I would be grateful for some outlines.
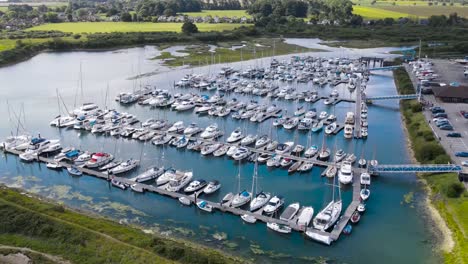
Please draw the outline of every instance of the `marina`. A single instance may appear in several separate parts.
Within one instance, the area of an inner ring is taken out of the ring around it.
[[[385,107],[379,110],[379,106],[369,106],[369,125],[371,133],[365,141],[344,138],[340,131],[345,130],[346,113],[353,112],[356,117],[354,131],[361,122],[362,108],[355,109],[355,99],[345,93],[349,89],[342,87],[337,90],[345,95],[328,106],[322,102],[329,97],[323,96],[305,108],[316,108],[317,115],[324,111],[337,115],[336,128],[329,133],[337,136],[330,137],[325,131],[327,124],[318,132],[273,128],[272,123],[281,116],[272,116],[260,122],[246,122],[232,118],[213,117],[208,114],[199,117],[194,111],[204,103],[187,107],[187,111],[142,108],[138,103],[117,105],[105,100],[95,98],[78,101],[85,102],[95,102],[102,110],[115,108],[120,113],[128,113],[128,119],[136,118],[140,123],[126,124],[111,136],[107,133],[95,133],[85,128],[64,128],[47,127],[56,112],[57,98],[48,99],[50,107],[31,115],[25,110],[29,131],[41,131],[41,135],[53,138],[60,138],[62,146],[76,146],[80,149],[90,149],[90,153],[105,151],[114,155],[114,161],[124,161],[136,157],[141,165],[128,173],[113,176],[93,169],[77,167],[84,175],[80,177],[74,176],[63,177],[62,181],[91,181],[84,178],[96,178],[108,181],[114,200],[124,203],[126,199],[139,201],[131,205],[151,215],[158,214],[162,217],[173,218],[194,230],[201,224],[210,225],[223,224],[216,229],[227,233],[229,238],[240,244],[239,248],[246,249],[238,236],[243,233],[242,229],[249,230],[248,239],[254,241],[258,240],[262,247],[284,247],[285,252],[307,252],[303,249],[319,250],[328,255],[344,255],[336,249],[346,247],[368,235],[366,231],[379,224],[374,213],[362,215],[361,224],[355,227],[351,236],[343,238],[342,234],[348,233],[351,218],[361,203],[360,175],[368,169],[358,167],[358,160],[363,157],[369,161],[378,159],[381,164],[404,164],[406,160],[400,160],[401,154],[391,149],[391,157],[375,153],[373,143],[382,139],[378,132],[383,119],[375,119],[379,112],[386,112]],[[305,148],[302,153],[314,144],[320,149],[328,148],[331,154],[329,161],[292,154],[281,154],[283,160],[291,160],[290,169],[296,162],[311,163],[311,171],[306,173],[289,173],[289,169],[275,169],[259,164],[259,174],[261,178],[261,190],[271,192],[272,196],[281,195],[285,201],[280,211],[274,216],[264,214],[263,207],[253,212],[244,208],[236,208],[220,203],[224,195],[233,189],[236,184],[234,177],[238,168],[242,173],[241,188],[250,191],[250,177],[255,162],[254,157],[279,155],[273,150],[266,150],[266,146],[257,148],[255,142],[243,147],[240,140],[232,143],[225,141],[238,126],[244,135],[259,138],[263,135],[280,143],[294,142],[293,147],[300,145]],[[326,231],[315,229],[311,221],[304,226],[304,220],[298,223],[303,209],[313,207],[311,218],[316,216],[329,201],[330,179],[325,172],[334,166],[338,172],[342,164],[334,161],[334,156],[340,149],[357,157],[353,170],[353,183],[341,186],[343,209],[336,224]],[[193,171],[193,180],[204,178],[207,182],[217,180],[223,186],[210,196],[198,191],[193,195],[181,191],[173,192],[146,182],[136,182],[136,178],[154,165],[177,168],[183,171]],[[238,102],[249,102],[258,97],[258,105],[276,106],[283,110],[282,116],[292,115],[306,100],[271,100],[267,97],[231,92],[224,95],[227,102],[238,96]],[[251,153],[238,167],[238,162],[227,158],[225,151],[214,151],[207,155],[187,150],[191,142],[198,141],[205,145],[221,144],[227,151],[231,147],[244,148]],[[366,203],[367,210],[386,216],[373,201],[386,198],[389,189],[384,188],[382,181],[389,181],[387,177],[379,175],[373,179],[372,195]],[[216,122],[221,135],[216,141],[201,137],[203,131]],[[157,87],[168,87],[167,79],[176,84],[187,73],[180,73],[174,76],[169,74],[163,76],[164,81],[157,81]],[[168,122],[162,129],[146,130],[143,125],[151,118]],[[285,214],[281,220],[282,213],[296,202],[300,203],[300,210],[291,218]],[[61,104],[70,106],[76,92],[59,92],[65,98]],[[194,122],[202,130],[198,133],[185,135],[184,131]],[[324,88],[325,94],[333,92],[333,87],[339,87],[348,83],[337,81]],[[199,88],[167,88],[173,95]],[[167,132],[174,124],[183,121],[185,130],[176,127],[174,132]],[[156,146],[152,143],[157,139],[170,138],[167,143]],[[266,236],[274,244],[268,245],[254,237]],[[41,164],[52,164],[53,160],[40,156]],[[183,137],[185,141],[175,145],[170,140]],[[145,200],[157,201],[158,206],[146,205]],[[20,167],[37,167],[32,163],[20,163]],[[71,163],[59,162],[60,167],[71,168]],[[10,165],[14,156],[6,154],[8,160],[4,164]],[[334,246],[329,248],[316,245],[329,242]],[[406,181],[407,177],[391,176],[398,181]],[[126,186],[127,192],[120,191],[119,182]],[[111,89],[116,96],[125,89]],[[104,98],[114,98],[112,94],[105,97],[106,89],[101,89]],[[375,87],[371,76],[367,87]],[[394,122],[397,118],[386,118],[385,123]],[[53,174],[61,175],[67,171],[59,172],[48,170]],[[182,205],[182,201],[192,205],[192,209]],[[385,90],[377,90],[377,95],[385,94]],[[304,87],[299,86],[301,90],[311,86],[311,81]],[[34,120],[39,113],[45,118]],[[314,240],[322,243],[297,242]],[[139,195],[138,192],[146,192],[151,195]],[[253,225],[249,221],[265,222]],[[209,99],[217,93],[210,92]],[[298,240],[298,234],[303,234],[302,239]],[[96,190],[104,190],[96,184]],[[13,151],[15,156],[23,153]],[[280,60],[289,61],[289,56]],[[138,90],[131,91],[127,90],[128,95]],[[367,88],[366,93],[373,95]]]

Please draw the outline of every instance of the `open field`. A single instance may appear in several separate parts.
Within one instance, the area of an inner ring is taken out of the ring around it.
[[[184,14],[193,17],[201,16],[202,17],[210,15],[213,17],[215,16],[222,17],[233,17],[235,16],[239,18],[244,16],[248,18],[252,17],[248,14],[247,14],[246,10],[202,10],[202,12],[192,12],[182,13]]]
[[[468,18],[468,7],[454,6],[430,6],[424,5],[426,6],[383,6],[379,8],[389,11],[407,13],[413,16],[424,17],[428,17],[432,15],[444,15],[448,16],[452,13],[456,13],[460,16]]]
[[[0,52],[6,50],[13,49],[16,45],[17,40],[13,39],[0,39]],[[25,44],[35,44],[45,42],[51,40],[48,38],[45,38],[41,39],[21,39],[21,42]]]
[[[15,247],[25,247],[43,253],[58,256],[73,263],[185,263],[230,263],[241,262],[241,260],[220,254],[219,252],[186,242],[144,233],[138,229],[120,224],[101,217],[97,218],[77,213],[57,204],[42,201],[14,190],[1,186],[0,191],[0,212],[2,216],[0,220],[0,244]]]
[[[399,12],[387,10],[379,8],[377,8],[366,6],[353,6],[353,13],[359,15],[360,15],[366,19],[375,19],[392,18],[397,19],[401,17],[407,17],[410,15],[407,13]]]
[[[104,33],[115,32],[181,32],[182,23],[157,23],[145,22],[141,23],[125,22],[79,22],[77,23],[58,23],[46,24],[27,29],[30,30],[41,30],[45,31],[54,30],[65,32],[78,33],[96,33],[100,32]],[[216,31],[231,30],[246,24],[210,24],[200,23],[196,25],[200,31]]]

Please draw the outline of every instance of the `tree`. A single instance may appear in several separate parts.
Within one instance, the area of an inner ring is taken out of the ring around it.
[[[198,29],[196,25],[190,21],[186,21],[188,22],[184,22],[182,26],[182,32],[185,34],[189,35],[193,33],[198,33]]]
[[[356,26],[358,26],[362,25],[363,21],[363,17],[359,15],[353,15],[350,20],[350,24]]]
[[[39,5],[37,8],[37,10],[43,13],[48,11],[48,10],[47,6],[42,4],[43,5]]]
[[[51,23],[55,23],[59,22],[58,15],[57,13],[53,12],[47,12],[47,13],[43,15],[44,22],[45,21]]]
[[[392,18],[385,18],[383,21],[384,25],[390,26],[394,24],[394,19]]]
[[[123,12],[121,15],[121,21],[126,22],[131,22],[132,20],[132,15],[131,17],[130,13],[126,12]]]

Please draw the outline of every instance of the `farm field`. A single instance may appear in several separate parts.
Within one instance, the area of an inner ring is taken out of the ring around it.
[[[211,15],[212,17],[216,16],[221,17],[233,17],[235,16],[239,18],[244,16],[248,18],[252,17],[245,11],[247,10],[202,10],[202,12],[187,12],[182,14],[192,17],[202,16],[200,17]]]
[[[64,32],[79,33],[96,33],[100,32],[104,33],[115,32],[181,32],[182,23],[157,23],[145,22],[141,23],[123,22],[79,22],[77,23],[58,23],[46,24],[27,29],[30,30],[42,30],[46,31],[51,30],[55,30]],[[231,30],[238,27],[247,25],[245,24],[206,24],[200,23],[196,25],[200,31],[216,31]]]
[[[363,18],[368,19],[375,19],[392,18],[397,19],[401,17],[407,17],[410,15],[407,13],[394,11],[371,7],[365,6],[353,6],[353,13],[357,15],[361,15]]]
[[[433,15],[445,15],[447,16],[451,14],[456,12],[458,15],[463,17],[468,18],[468,7],[454,6],[430,6],[424,5],[426,6],[386,6],[378,7],[388,11],[407,13],[413,16],[426,17]]]

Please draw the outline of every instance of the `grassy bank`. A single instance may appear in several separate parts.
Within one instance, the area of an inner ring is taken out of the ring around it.
[[[440,214],[451,231],[454,244],[452,251],[448,252],[443,252],[445,263],[468,263],[468,195],[463,186],[459,181],[455,173],[449,173],[445,174],[426,174],[420,175],[427,183],[431,190],[430,199],[432,203],[437,209]],[[416,160],[421,163],[436,163],[443,164],[451,160],[434,136],[423,115],[420,104],[415,100],[401,102],[401,108],[411,144]],[[415,92],[413,85],[405,69],[401,68],[394,71],[395,83],[400,94],[410,94]]]
[[[2,186],[0,192],[0,244],[18,247],[25,247],[40,252],[61,257],[74,263],[171,263],[175,262],[186,263],[232,263],[241,262],[240,259],[226,256],[214,250],[184,242],[154,235],[146,234],[139,230],[131,227],[120,225],[107,219],[87,216],[67,209],[60,205],[42,201],[19,192]]]
[[[53,23],[41,25],[27,29],[29,31],[59,31],[73,33],[96,33],[125,32],[181,32],[182,23],[159,23],[143,22],[139,23],[131,22],[75,22],[71,23],[67,22],[68,23]],[[200,32],[213,31],[217,31],[232,30],[241,26],[245,26],[245,24],[228,24],[222,23],[216,24],[198,23],[196,24]]]
[[[192,45],[177,51],[189,54],[188,56],[181,57],[171,55],[169,52],[164,52],[159,56],[155,57],[155,59],[163,59],[166,65],[171,66],[191,65],[193,66],[206,65],[212,63],[227,63],[253,59],[277,55],[282,55],[309,51],[313,50],[299,46],[285,43],[282,39],[276,38],[257,38],[253,39],[249,39],[241,42],[239,41],[218,42],[214,43],[219,47],[212,51],[207,44]],[[240,48],[232,49],[233,46],[243,46]],[[275,48],[273,54],[273,42],[275,42]],[[163,49],[164,45],[159,47]]]

